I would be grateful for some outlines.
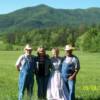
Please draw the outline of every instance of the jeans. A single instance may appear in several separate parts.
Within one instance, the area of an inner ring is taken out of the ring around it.
[[[77,81],[73,80],[67,80],[66,85],[68,89],[69,95],[69,100],[75,100],[75,82]]]
[[[22,100],[23,98],[24,92],[26,88],[27,90],[27,95],[29,98],[29,100],[32,100],[33,87],[34,83],[34,77],[31,75],[26,75],[26,73],[25,72],[21,72],[19,76],[19,95],[18,100]]]

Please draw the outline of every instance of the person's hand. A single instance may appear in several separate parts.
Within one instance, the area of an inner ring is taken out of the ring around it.
[[[19,65],[18,67],[17,65],[17,70],[20,71]]]
[[[77,77],[72,75],[67,79],[72,80],[73,80]]]

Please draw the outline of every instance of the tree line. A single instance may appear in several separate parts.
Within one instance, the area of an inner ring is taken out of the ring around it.
[[[99,47],[100,41],[100,26],[94,25],[86,27],[85,25],[80,25],[79,27],[75,28],[64,26],[51,28],[39,29],[34,29],[31,31],[26,32],[22,31],[13,32],[8,34],[3,34],[2,36],[2,40],[5,44],[6,43],[13,45],[24,45],[28,43],[32,44],[35,47],[33,48],[38,48],[36,47],[41,45],[46,47],[45,48],[49,49],[53,47],[57,46],[61,47],[64,46],[69,43],[73,45],[73,46],[77,46],[80,50],[90,51],[95,52],[100,51],[100,45]]]

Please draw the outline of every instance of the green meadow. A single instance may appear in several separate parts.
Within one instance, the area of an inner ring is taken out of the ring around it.
[[[100,100],[100,53],[88,53],[77,51],[75,51],[74,54],[78,56],[80,60],[80,63],[81,67],[80,71],[77,76],[76,87],[76,99],[79,100]],[[0,100],[17,100],[18,92],[18,76],[19,72],[16,70],[15,63],[17,59],[23,52],[24,51],[0,51]],[[33,100],[36,100],[37,86],[35,82],[34,89],[34,93]],[[61,53],[61,56],[65,55],[64,54],[63,50]],[[50,51],[49,53],[48,51],[47,53],[51,55]],[[36,54],[35,52],[32,54]],[[26,94],[25,97],[26,99]]]

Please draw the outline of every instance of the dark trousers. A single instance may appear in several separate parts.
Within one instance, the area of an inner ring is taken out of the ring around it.
[[[49,75],[47,76],[42,77],[44,76],[36,76],[37,84],[38,88],[38,92],[37,90],[38,93],[37,92],[38,97],[38,99],[42,100],[43,98],[43,100],[46,99],[47,86],[49,77]]]

